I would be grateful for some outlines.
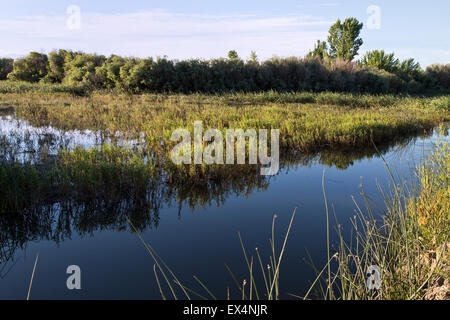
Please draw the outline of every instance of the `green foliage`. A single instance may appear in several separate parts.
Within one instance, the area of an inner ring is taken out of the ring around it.
[[[126,64],[127,60],[119,56],[115,55],[111,55],[105,62],[102,66],[98,67],[96,71],[101,78],[102,84],[105,88],[111,89],[122,86],[121,79],[121,68]]]
[[[236,51],[234,50],[230,50],[228,53],[228,58],[232,60],[236,60],[240,58],[239,57]]]
[[[448,278],[449,255],[448,238],[450,231],[450,173],[448,169],[450,164],[450,145],[445,141],[442,130],[428,157],[421,161],[414,173],[416,179],[409,179],[395,172],[384,159],[390,179],[390,188],[379,188],[383,200],[382,215],[379,215],[373,204],[373,199],[366,194],[362,184],[360,186],[365,208],[354,200],[356,207],[356,214],[351,221],[351,238],[344,237],[344,231],[341,225],[337,226],[338,239],[337,248],[331,258],[330,250],[328,250],[328,261],[322,271],[317,271],[317,278],[306,295],[305,300],[313,288],[317,288],[321,298],[333,300],[401,300],[444,299],[448,291],[442,283]],[[381,274],[381,290],[368,290],[367,284],[368,278],[367,269],[374,265],[378,267]],[[331,243],[327,238],[328,249]],[[327,209],[326,214],[328,219],[329,213]],[[327,223],[327,233],[330,228]]]
[[[361,66],[373,66],[385,70],[389,72],[394,72],[398,70],[399,64],[399,60],[394,57],[394,53],[387,54],[384,50],[374,50],[372,51],[368,51],[362,58],[360,62]]]
[[[105,56],[93,54],[74,53],[68,53],[65,58],[65,67],[64,65],[65,74],[64,83],[71,85],[78,83],[91,85],[94,87],[99,88],[103,86],[102,80],[101,76],[97,72],[97,68],[100,68],[106,60]]]
[[[418,62],[415,62],[413,58],[412,58],[404,60],[400,64],[397,73],[400,77],[405,78],[412,78],[417,79],[421,70],[420,66]]]
[[[442,97],[437,97],[432,99],[429,104],[434,107],[438,109],[446,110],[450,110],[450,96],[440,96]]]
[[[355,18],[346,18],[342,24],[340,19],[338,19],[335,24],[330,27],[329,32],[328,41],[330,49],[329,52],[330,56],[334,58],[338,57],[346,59],[351,61],[358,53],[359,48],[363,44],[363,40],[359,36],[361,30],[363,26],[363,23],[361,23]]]
[[[426,87],[430,88],[434,88],[446,90],[450,90],[450,64],[441,65],[437,64],[429,66],[426,70],[424,82]]]
[[[90,87],[82,84],[78,84],[70,86],[65,84],[57,84],[42,82],[36,83],[12,81],[2,81],[0,84],[0,94],[13,94],[36,93],[46,94],[65,93],[69,93],[78,96],[84,96],[90,94],[91,90]]]
[[[65,64],[66,56],[68,56],[69,52],[65,50],[60,50],[58,51],[54,51],[50,52],[49,57],[49,68],[47,76],[45,80],[48,82],[57,83],[61,83],[63,80],[65,76]]]
[[[397,75],[397,76],[405,81],[416,81],[421,80],[422,72],[419,64],[413,58],[407,59],[401,62],[396,58],[395,59],[394,53],[388,54],[385,53],[384,50],[374,50],[372,51],[368,51],[359,62],[360,65],[364,67],[371,66],[378,68]],[[411,85],[415,82],[408,84]]]
[[[140,59],[131,59],[126,62],[120,71],[121,80],[123,88],[130,92],[140,92],[145,91],[150,89],[152,85],[152,79],[151,75],[153,71],[153,65],[154,63],[152,58],[142,60]]]
[[[251,51],[250,60],[251,62],[258,63],[258,57],[255,51]]]
[[[427,98],[404,98],[392,95],[360,95],[325,92],[316,94],[307,92],[291,93],[280,93],[272,91],[257,94],[185,95],[115,95],[95,94],[89,97],[76,97],[65,95],[54,95],[49,100],[47,95],[29,94],[31,95],[13,94],[1,96],[2,100],[9,106],[14,106],[17,115],[37,127],[51,125],[60,130],[107,130],[103,133],[114,137],[121,136],[133,139],[140,138],[142,134],[146,137],[148,147],[161,155],[172,149],[174,143],[170,140],[171,134],[176,128],[192,128],[194,121],[201,120],[211,128],[222,130],[227,128],[258,129],[276,128],[280,130],[280,146],[282,150],[288,149],[309,152],[330,147],[355,147],[372,146],[373,142],[380,144],[397,137],[419,133],[434,127],[438,123],[450,120],[450,110],[442,107],[447,101]]]
[[[426,88],[423,82],[423,74],[419,64],[411,58],[401,62],[395,58],[394,53],[387,54],[384,50],[373,50],[366,53],[357,64],[371,73],[367,78],[372,78],[371,82],[376,82],[373,88],[377,88],[373,92],[387,92],[406,91],[416,93]],[[356,18],[346,18],[342,24],[340,19],[333,25],[329,28],[328,44],[324,41],[317,40],[314,49],[308,55],[309,58],[316,58],[322,60],[330,60],[326,58],[341,59],[351,61],[358,53],[358,51],[363,42],[359,35],[363,25]],[[335,72],[330,75],[338,86],[338,91],[343,88],[354,87],[348,83],[355,83],[353,79],[343,76],[343,70],[337,73]],[[378,72],[373,67],[388,72],[389,74],[385,74]],[[332,62],[336,65],[344,65],[346,62]],[[395,74],[397,77],[406,83],[403,83],[390,74]],[[378,75],[382,77],[377,79]]]
[[[326,42],[324,41],[317,40],[317,41],[313,50],[314,51],[309,52],[308,56],[322,59],[328,57],[328,46]]]
[[[47,55],[35,52],[31,52],[28,56],[24,58],[18,59],[14,62],[12,74],[11,72],[8,77],[13,80],[33,82],[37,82],[46,76],[48,71],[48,59]]]
[[[9,73],[11,73],[13,70],[13,66],[14,60],[10,58],[0,58],[0,80],[6,80]]]
[[[60,83],[77,91],[81,88],[87,93],[93,90],[120,91],[130,93],[206,93],[280,91],[332,91],[362,93],[396,93],[405,92],[416,93],[434,90],[444,91],[448,86],[448,67],[431,68],[425,72],[421,71],[417,63],[411,59],[397,64],[393,56],[376,51],[368,53],[359,64],[342,57],[330,58],[326,43],[318,41],[313,52],[304,58],[292,57],[282,58],[276,57],[259,62],[254,51],[249,60],[243,61],[235,51],[230,51],[229,57],[209,60],[196,59],[184,60],[170,60],[165,57],[149,58],[145,59],[113,55],[108,58],[100,55],[61,50],[51,52],[48,58],[43,54],[32,53],[26,58],[17,60],[14,64],[14,71],[8,75],[10,79],[31,82]],[[8,85],[3,88],[15,89]],[[20,83],[21,88],[27,87]]]

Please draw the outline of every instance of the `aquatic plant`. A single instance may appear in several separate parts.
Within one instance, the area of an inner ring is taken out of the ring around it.
[[[339,241],[335,249],[328,250],[331,258],[322,270],[318,272],[318,277],[304,298],[310,298],[310,293],[316,292],[318,298],[351,300],[368,299],[384,300],[397,299],[448,299],[450,268],[448,237],[450,233],[450,171],[448,170],[450,162],[450,146],[444,139],[438,139],[433,153],[429,155],[415,169],[415,178],[409,179],[395,175],[387,163],[386,164],[391,180],[390,189],[379,188],[384,200],[383,212],[377,214],[374,204],[361,186],[365,209],[355,201],[357,212],[352,221],[352,237],[345,241],[344,232],[338,223],[337,230]],[[374,266],[378,269],[379,285],[372,287],[372,273]]]
[[[181,127],[192,131],[194,121],[202,121],[205,128],[215,128],[224,132],[228,128],[276,129],[280,129],[280,149],[307,152],[336,147],[362,147],[385,143],[394,138],[430,130],[439,123],[450,120],[450,110],[447,106],[448,97],[423,98],[359,95],[328,93],[283,93],[268,92],[259,94],[197,95],[143,95],[137,96],[96,94],[90,97],[75,97],[67,95],[26,94],[28,95],[6,94],[1,96],[2,105],[15,108],[17,115],[27,120],[34,126],[43,126],[50,125],[63,130],[85,130],[100,131],[104,137],[120,137],[128,139],[145,139],[145,145],[154,152],[167,153],[176,144],[170,140],[172,132]]]

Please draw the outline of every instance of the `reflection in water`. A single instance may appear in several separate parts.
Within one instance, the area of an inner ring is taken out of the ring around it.
[[[143,146],[137,141],[122,141],[105,137],[93,132],[61,132],[50,127],[42,128],[34,128],[25,121],[6,116],[0,119],[0,183],[7,187],[0,197],[0,276],[4,276],[11,266],[7,262],[12,260],[15,251],[23,248],[31,241],[47,240],[59,243],[69,238],[75,233],[81,236],[90,235],[99,230],[131,231],[126,220],[130,218],[139,230],[158,227],[160,218],[159,213],[163,206],[176,206],[180,216],[182,207],[187,205],[191,210],[213,204],[220,206],[232,195],[246,197],[256,191],[265,191],[269,185],[271,177],[261,175],[258,165],[209,166],[205,167],[197,166],[180,168],[162,165],[156,166],[151,176],[143,183],[121,182],[119,187],[106,184],[100,186],[101,190],[94,193],[84,192],[70,181],[66,189],[55,188],[51,181],[40,190],[19,189],[20,179],[39,179],[39,172],[46,172],[53,169],[53,165],[59,161],[60,150],[73,148],[77,146],[90,147],[101,147],[107,144],[117,145],[141,151]],[[313,154],[294,153],[281,155],[279,175],[299,167],[310,166],[319,163],[345,170],[356,161],[379,155],[374,148],[362,148],[355,150],[326,150]],[[417,136],[401,137],[384,145],[376,146],[381,153],[396,151],[401,152],[414,142]],[[85,172],[99,168],[84,167]],[[24,194],[28,194],[27,201],[21,202]],[[23,176],[23,172],[31,172],[29,176]],[[25,166],[30,171],[21,171]]]

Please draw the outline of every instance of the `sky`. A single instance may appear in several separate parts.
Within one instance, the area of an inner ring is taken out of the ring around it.
[[[450,0],[415,1],[393,0],[318,0],[314,1],[286,0],[259,1],[247,0],[206,1],[168,0],[163,1],[143,0],[112,1],[98,0],[0,0],[0,56],[21,57],[32,51],[47,53],[55,49],[67,49],[107,55],[114,54],[139,57],[164,56],[174,59],[226,57],[229,50],[236,50],[241,58],[248,58],[253,50],[261,60],[275,56],[305,56],[313,47],[317,39],[326,40],[329,27],[339,18],[355,17],[365,25],[360,35],[364,42],[360,50],[360,56],[367,50],[380,49],[395,53],[399,59],[414,58],[424,67],[434,63],[450,63],[450,20],[448,16],[450,9]]]

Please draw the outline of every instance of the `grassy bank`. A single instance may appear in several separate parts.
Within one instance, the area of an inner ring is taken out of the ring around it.
[[[128,138],[145,137],[145,143],[150,149],[164,152],[170,150],[175,143],[170,141],[171,133],[178,128],[185,128],[192,131],[194,122],[202,119],[204,128],[216,128],[223,131],[228,128],[280,129],[280,149],[306,152],[329,148],[342,147],[354,148],[384,143],[397,137],[409,135],[431,129],[439,123],[450,120],[450,96],[443,96],[432,98],[417,98],[386,95],[377,96],[327,93],[282,93],[268,92],[257,94],[199,95],[118,95],[94,94],[88,97],[77,97],[66,94],[31,93],[25,94],[0,94],[0,108],[14,108],[18,116],[30,121],[34,126],[51,125],[62,130],[85,129],[102,131],[106,135],[120,135]]]

